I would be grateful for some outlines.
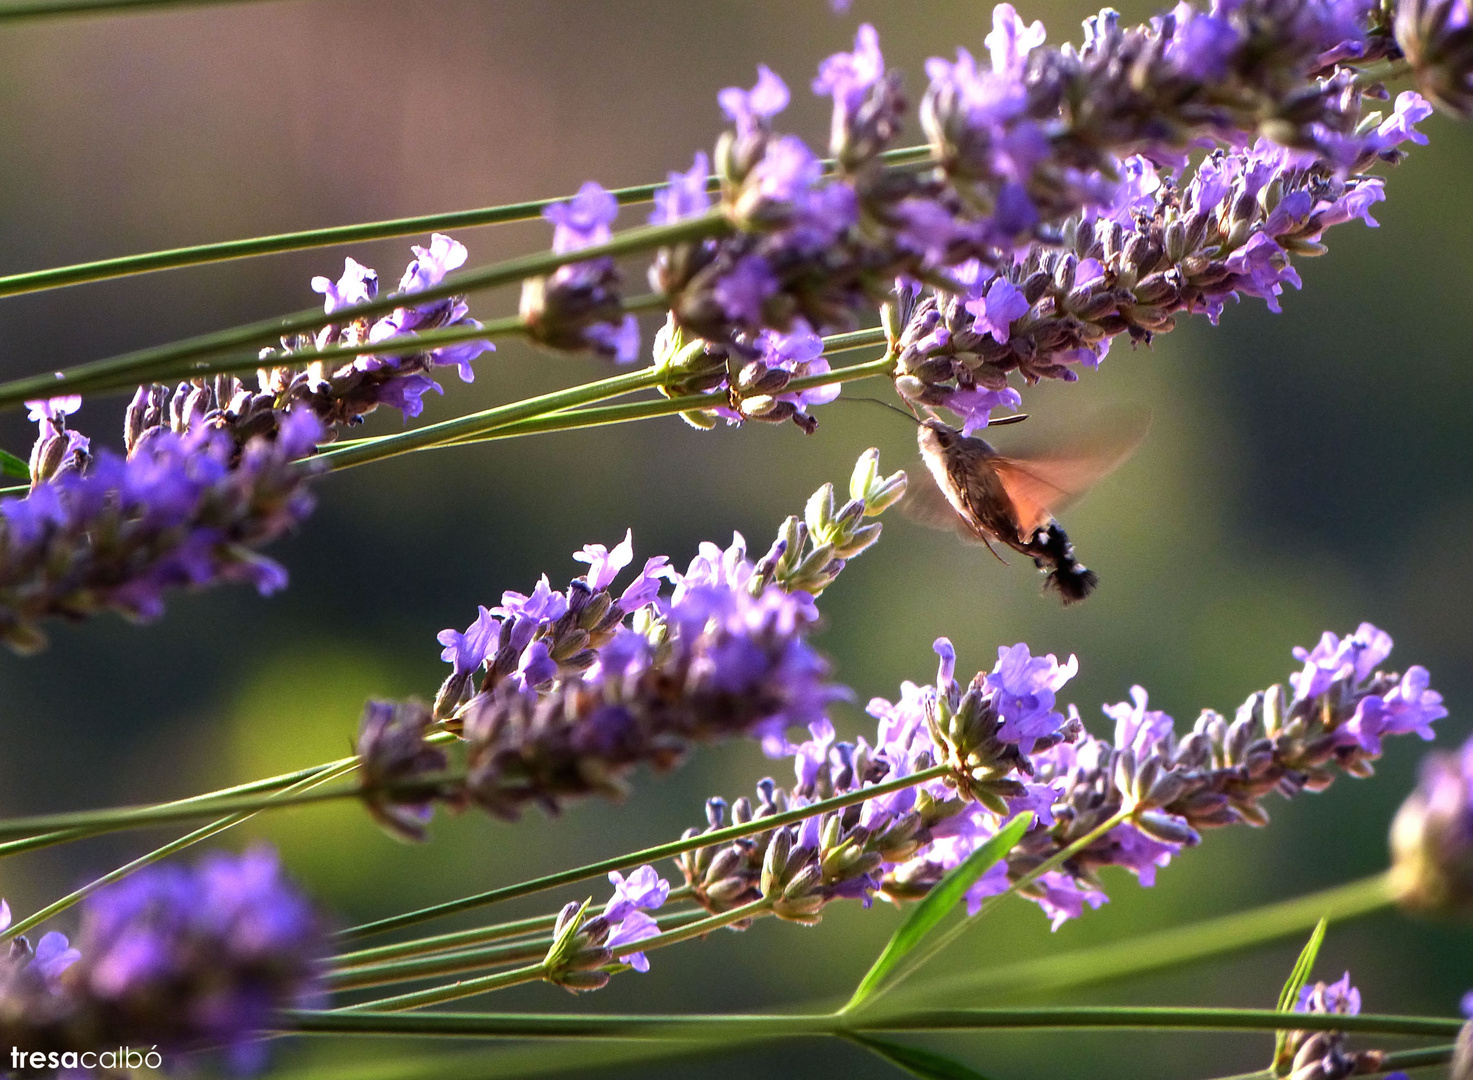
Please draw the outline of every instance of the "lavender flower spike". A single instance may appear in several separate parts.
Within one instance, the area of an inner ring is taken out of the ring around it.
[[[379,822],[404,839],[420,839],[431,802],[443,801],[456,810],[474,802],[496,815],[515,819],[529,803],[555,813],[569,799],[597,794],[620,796],[634,767],[670,768],[696,743],[745,735],[772,749],[784,747],[788,730],[826,722],[827,706],[849,692],[829,680],[827,663],[807,642],[818,619],[814,598],[836,579],[846,563],[879,540],[880,523],[872,520],[902,496],[906,474],[881,475],[877,451],[869,450],[855,463],[847,502],[837,506],[833,486],[825,485],[810,498],[804,517],[789,517],[766,556],[752,562],[739,534],[726,549],[707,542],[681,573],[663,555],[646,559],[636,574],[626,574],[635,559],[631,533],[616,545],[588,544],[574,556],[588,571],[559,591],[544,576],[528,594],[506,591],[496,607],[481,606],[469,627],[440,632],[441,658],[452,666],[430,710],[421,705],[369,702],[360,729],[365,801]],[[461,735],[469,773],[464,783],[442,782],[443,755],[425,737],[434,726]]]
[[[169,1054],[223,1046],[240,1070],[260,1066],[267,1044],[259,1039],[278,1009],[319,1006],[324,996],[320,981],[327,948],[321,919],[284,876],[273,852],[259,847],[241,855],[211,854],[189,869],[170,864],[154,865],[88,898],[76,951],[44,938],[31,966],[40,966],[40,980],[17,979],[13,969],[0,976],[0,1038],[19,1048],[71,1054],[113,1045],[150,1046]]]
[[[140,621],[160,615],[166,590],[179,587],[199,588],[222,582],[247,582],[266,595],[285,585],[285,570],[254,551],[290,528],[310,511],[313,502],[304,487],[311,470],[295,461],[314,450],[323,428],[310,411],[287,413],[274,440],[258,435],[238,448],[227,435],[204,426],[184,436],[157,429],[124,460],[103,449],[84,470],[63,470],[33,487],[27,497],[0,499],[0,638],[17,651],[37,650],[45,641],[37,623],[52,617],[79,619],[106,609]]]

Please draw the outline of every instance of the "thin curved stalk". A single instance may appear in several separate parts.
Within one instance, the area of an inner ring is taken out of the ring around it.
[[[431,428],[359,442],[323,453],[336,471],[410,452],[464,446],[500,439],[621,424],[677,414],[689,410],[708,409],[721,402],[708,395],[688,395],[675,398],[661,399],[595,408],[565,408],[514,421],[487,418],[494,409],[434,426],[449,430],[445,425],[461,426],[474,432],[457,436],[432,438],[419,434]],[[888,355],[873,361],[791,381],[784,390],[791,392],[891,374],[894,359]],[[578,388],[558,393],[573,395]]]
[[[516,937],[545,933],[554,927],[557,915],[550,914],[415,939],[390,945],[374,947],[335,955],[332,960],[336,970],[347,970],[362,966],[454,949],[461,949]],[[689,885],[670,889],[666,899],[667,904],[683,902],[694,894]]]
[[[48,372],[0,384],[0,408],[15,406],[28,399],[54,396],[67,390],[68,381],[158,369],[172,363],[210,357],[253,345],[274,344],[282,335],[318,329],[326,322],[342,323],[391,311],[408,301],[418,305],[442,298],[521,282],[525,279],[551,273],[563,265],[605,257],[616,258],[672,244],[722,234],[732,227],[720,213],[712,213],[666,225],[637,227],[614,235],[608,242],[565,253],[542,251],[447,276],[440,284],[409,294],[389,294],[336,310],[329,320],[319,306],[79,365],[59,372]]]
[[[221,813],[237,813],[289,807],[362,796],[362,789],[356,786],[321,792],[303,791],[259,796],[241,796],[215,799],[203,805],[151,804],[0,820],[0,837],[31,836],[46,832],[69,830],[86,830],[89,835],[166,825]],[[434,785],[462,781],[464,774],[443,774],[417,778],[402,787],[406,791],[432,790]],[[390,784],[385,790],[395,790]]]
[[[1395,901],[1388,870],[1356,881],[1284,901],[1094,947],[1065,952],[932,981],[911,988],[910,993],[948,1000],[985,987],[989,994],[1012,996],[1095,984],[1169,968],[1311,930],[1322,917],[1337,922],[1383,910]]]
[[[98,878],[12,925],[0,935],[0,942],[12,938],[68,909],[103,888],[141,869],[248,820],[260,811],[253,810],[227,816],[151,851]],[[312,788],[355,770],[359,766],[355,759],[338,768],[324,771],[321,775],[308,778],[268,798],[290,800],[294,794],[307,792]]]
[[[567,201],[571,195],[474,209],[306,230],[161,250],[0,276],[0,298],[149,273],[281,253],[436,232],[537,220],[548,206]],[[664,182],[613,189],[608,192],[622,205],[636,205],[651,202],[657,192],[669,186]],[[921,161],[930,154],[927,146],[912,146],[885,151],[880,157],[893,165]],[[707,192],[719,191],[719,177],[707,177]]]
[[[498,945],[440,953],[409,959],[335,969],[326,976],[326,985],[333,990],[349,990],[468,972],[543,957],[553,942],[552,935],[543,934],[529,939]],[[662,912],[658,920],[669,924],[672,933],[709,918],[709,913],[699,908],[680,911]],[[678,938],[658,944],[671,944]],[[705,933],[709,927],[697,932]]]
[[[0,23],[88,14],[106,14],[114,12],[129,12],[156,8],[198,6],[216,6],[228,3],[238,3],[244,0],[3,0],[0,4]]]
[[[617,871],[623,871],[704,847],[728,842],[858,803],[947,775],[947,765],[929,768],[810,805],[660,845],[441,904],[364,924],[339,932],[338,941],[349,941],[409,927],[426,921],[533,894]]]
[[[882,1031],[898,1032],[1057,1029],[1102,1030],[1273,1031],[1283,1026],[1284,1013],[1269,1009],[1161,1007],[1070,1006],[1025,1008],[916,1009],[873,1015],[808,1014],[786,1015],[631,1015],[374,1012],[362,1009],[324,1011],[296,1010],[280,1013],[282,1032],[326,1032],[393,1035],[676,1040],[836,1035],[849,1032]],[[1298,1029],[1402,1036],[1453,1037],[1464,1023],[1454,1018],[1368,1014],[1294,1014]]]
[[[350,757],[285,774],[161,804],[173,807],[195,805],[217,799],[277,790],[337,768],[357,762],[357,757]],[[83,838],[92,834],[86,830],[77,829],[46,833],[24,839],[0,843],[0,858]]]

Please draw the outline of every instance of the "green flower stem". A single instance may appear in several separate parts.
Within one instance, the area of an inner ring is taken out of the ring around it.
[[[453,983],[448,985],[344,1007],[338,1011],[405,1011],[465,998],[548,977],[544,962],[511,971]],[[721,914],[702,918],[691,924],[629,945],[629,951],[645,951],[698,937],[730,924],[765,913],[772,902],[764,898]]]
[[[411,1010],[543,979],[547,973],[545,963],[541,962],[528,966],[426,990],[344,1007],[333,1012],[348,1013],[372,1009],[392,1013],[404,1010]]]
[[[543,934],[535,937],[502,945],[462,950],[407,960],[399,960],[335,970],[326,976],[327,987],[336,990],[353,989],[465,972],[544,957],[553,940],[551,935]],[[708,920],[708,913],[703,909],[695,909],[663,913],[659,920],[671,924],[673,934],[693,922]],[[670,944],[683,939],[672,937],[671,941],[659,940],[658,944]],[[715,928],[709,926],[698,933]]]
[[[213,5],[241,2],[241,0],[0,0],[0,23],[72,15],[108,13],[114,11],[129,11],[153,8]]]
[[[334,968],[342,970],[453,949],[458,949],[531,934],[543,934],[553,929],[557,916],[550,914],[422,938],[399,943],[337,954],[333,959]],[[670,889],[666,899],[666,904],[682,902],[695,893],[688,885]]]
[[[901,963],[892,977],[872,991],[857,1011],[867,1010],[884,994],[898,985],[947,948],[954,940],[981,921],[981,917],[1006,897],[1019,892],[1087,847],[1114,828],[1130,818],[1130,810],[1122,809],[1099,826],[1080,837],[1009,885],[1007,890],[983,901],[976,916],[964,918],[945,930],[932,934],[926,944],[920,947]],[[843,1011],[849,1011],[847,1004]]]
[[[430,907],[360,925],[340,932],[337,940],[351,941],[412,926],[426,921],[533,894],[606,874],[611,871],[623,871],[704,847],[725,843],[858,803],[944,776],[949,771],[947,766],[939,765],[810,805],[653,847]]]
[[[451,230],[537,220],[547,207],[571,198],[566,196],[466,210],[301,231],[176,248],[0,276],[0,298],[158,271],[287,252]],[[609,192],[623,206],[647,203],[668,184],[656,183],[613,189]],[[925,145],[886,150],[880,157],[892,164],[905,164],[927,159],[931,153]],[[707,177],[707,192],[719,191],[719,178]],[[133,0],[138,3],[160,2],[164,0]],[[824,162],[826,168],[834,165],[831,159]]]
[[[1070,988],[1110,981],[1183,964],[1311,930],[1322,916],[1335,923],[1389,907],[1395,900],[1389,871],[1315,893],[1108,944],[981,970],[914,986],[913,993],[950,999],[985,987],[989,994],[1017,995]]]
[[[664,246],[725,233],[731,226],[719,212],[712,213],[666,225],[637,227],[620,233],[607,242],[564,253],[544,251],[449,275],[438,285],[409,294],[389,294],[358,304],[345,306],[327,317],[320,306],[79,365],[57,373],[44,373],[0,384],[0,407],[15,406],[28,399],[55,396],[75,380],[158,369],[172,363],[208,357],[254,345],[274,345],[282,335],[319,329],[325,322],[346,323],[361,317],[386,313],[408,301],[417,304],[454,295],[519,283],[526,278],[548,274],[565,264],[605,257],[616,258]]]
[[[393,435],[327,449],[313,460],[324,461],[335,471],[453,442],[458,439],[469,439],[523,420],[659,385],[664,373],[652,367],[546,394]]]
[[[213,799],[205,803],[177,804],[153,804],[0,820],[0,838],[33,836],[43,832],[84,829],[90,835],[170,824],[223,813],[239,813],[296,806],[362,796],[362,789],[356,786],[325,791],[306,791],[260,796],[242,796]],[[463,773],[417,778],[403,787],[407,791],[427,790],[430,785],[462,781]]]
[[[229,815],[149,852],[98,878],[12,925],[0,935],[0,942],[12,938],[68,909],[99,890],[143,868],[235,826],[253,817],[257,811],[248,811]],[[356,758],[332,768],[322,770],[319,774],[307,777],[270,798],[284,800],[357,769]]]
[[[1054,1029],[1081,1029],[1274,1031],[1284,1024],[1284,1013],[1268,1009],[1083,1006],[1022,1008],[918,1009],[869,1016],[829,1014],[621,1015],[468,1013],[435,1012],[411,1014],[354,1008],[329,1011],[295,1010],[280,1013],[282,1032],[350,1033],[383,1035],[676,1040],[840,1035],[855,1032],[884,1031],[898,1032]],[[1405,1036],[1455,1037],[1464,1021],[1454,1018],[1365,1014],[1357,1015],[1297,1013],[1294,1022],[1297,1029]]]
[[[326,976],[324,982],[328,990],[339,991],[373,987],[446,975],[455,975],[517,963],[523,964],[544,958],[552,942],[552,937],[545,935],[539,938],[436,956],[366,966],[348,971],[335,971]]]
[[[568,409],[511,423],[499,424],[486,433],[433,442],[415,449],[426,450],[468,445],[507,438],[620,424],[673,415],[692,409],[708,409],[725,401],[720,396],[688,395],[676,398],[652,400],[598,408]],[[882,358],[862,364],[836,369],[827,374],[808,376],[790,381],[784,392],[795,391],[891,374],[894,359],[888,355]],[[362,464],[380,458],[366,453],[350,464]],[[372,445],[374,441],[366,440],[348,449]],[[345,467],[338,464],[339,458],[329,457],[335,469]],[[333,449],[326,456],[342,453]],[[385,436],[392,440],[402,436]]]
[[[332,959],[336,969],[347,970],[360,966],[422,955],[442,950],[460,948],[534,934],[543,934],[554,928],[557,916],[550,914],[505,922],[487,927],[480,927],[417,939],[405,942],[336,954]]]
[[[285,774],[161,804],[170,807],[197,805],[219,798],[278,790],[321,774],[357,762],[356,758],[350,757]],[[41,834],[24,839],[0,843],[0,858],[78,839],[91,835],[90,829],[74,829]]]

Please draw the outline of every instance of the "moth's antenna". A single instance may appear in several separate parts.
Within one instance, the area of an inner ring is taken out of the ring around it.
[[[890,410],[900,415],[910,422],[919,426],[921,422],[908,412],[879,399],[871,397],[847,396],[835,399],[839,401],[856,402],[869,402]]]
[[[882,400],[871,397],[849,396],[835,399],[840,402],[870,402],[897,413],[918,426],[922,426],[922,422],[910,413]],[[1029,418],[1029,414],[1018,413],[990,420],[987,426],[992,427],[1009,425],[1024,421]]]

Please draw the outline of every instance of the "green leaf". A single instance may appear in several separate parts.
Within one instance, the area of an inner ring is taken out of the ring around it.
[[[851,1040],[914,1076],[927,1080],[988,1080],[983,1075],[956,1061],[922,1048],[879,1039],[866,1035],[851,1035]]]
[[[1292,1011],[1302,987],[1307,983],[1327,930],[1327,919],[1322,916],[1296,961],[1286,982],[1281,991],[1276,1008],[1281,1012]],[[1284,1050],[1288,1033],[1283,1030],[1276,1032],[1274,1060],[1276,1064]]]
[[[924,899],[911,909],[862,980],[843,1011],[854,1009],[872,994],[881,983],[915,947],[962,899],[972,884],[1010,851],[1032,824],[1033,814],[1026,812],[1019,815],[935,885]]]
[[[1,449],[0,452],[0,475],[25,480],[30,480],[29,466],[26,461]]]

